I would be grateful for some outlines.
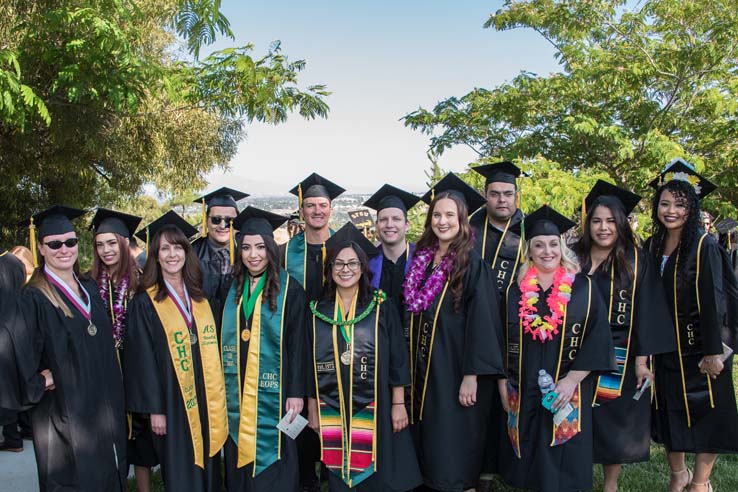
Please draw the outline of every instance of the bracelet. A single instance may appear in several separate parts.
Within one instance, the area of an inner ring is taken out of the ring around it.
[[[392,402],[392,405],[405,405],[405,402]]]

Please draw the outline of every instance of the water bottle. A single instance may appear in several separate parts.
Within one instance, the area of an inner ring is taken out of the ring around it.
[[[547,373],[546,369],[540,369],[538,373],[538,385],[540,390],[543,395],[545,395],[549,393],[555,389],[555,384],[551,375]]]

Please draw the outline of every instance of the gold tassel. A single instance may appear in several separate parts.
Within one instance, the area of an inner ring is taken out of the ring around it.
[[[229,219],[229,249],[230,263],[232,267],[234,264],[234,242],[233,221]]]
[[[431,190],[431,200],[432,202],[435,198],[435,190],[434,186]]]
[[[34,224],[33,217],[31,217],[30,220],[29,230],[30,244],[30,248],[32,256],[32,261],[34,268],[38,267],[38,257],[37,248],[36,233],[35,235],[36,228]]]
[[[327,254],[327,252],[325,242],[323,242],[322,245],[321,250],[322,260],[321,264],[322,266],[321,270],[322,274],[322,280],[324,284],[325,282],[325,262]]]
[[[302,184],[298,184],[298,208],[301,209],[302,207],[303,197],[301,185]]]
[[[586,212],[586,202],[585,197],[582,198],[581,211],[581,230],[583,234],[585,230]]]
[[[207,212],[205,200],[203,197],[201,207],[202,222],[201,227],[202,231],[201,233],[203,237],[207,236]]]
[[[522,187],[523,177],[521,174],[518,184],[517,196],[516,205],[518,209],[521,209],[522,201]]]

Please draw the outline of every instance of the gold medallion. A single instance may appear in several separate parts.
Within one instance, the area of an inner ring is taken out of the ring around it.
[[[342,353],[340,357],[341,363],[345,365],[349,365],[351,362],[351,353],[350,349],[347,349],[346,351]]]
[[[95,324],[93,324],[90,320],[88,327],[87,326],[87,331],[90,336],[95,336],[97,333],[97,328]]]
[[[246,342],[250,340],[251,335],[251,331],[248,329],[243,329],[241,333],[241,337],[242,341]]]

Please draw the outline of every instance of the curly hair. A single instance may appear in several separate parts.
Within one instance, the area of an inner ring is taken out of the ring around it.
[[[459,312],[462,304],[464,288],[463,281],[469,267],[471,250],[472,252],[475,240],[473,230],[469,223],[467,203],[459,195],[453,192],[445,191],[436,195],[430,205],[424,226],[424,231],[417,243],[416,250],[436,247],[438,239],[431,227],[433,213],[438,202],[443,199],[450,199],[456,204],[459,227],[459,232],[449,245],[447,254],[451,252],[455,253],[454,264],[448,279],[452,294],[454,311]]]
[[[274,313],[277,308],[277,297],[280,291],[280,273],[279,250],[277,245],[273,237],[266,235],[262,235],[261,237],[266,249],[268,264],[265,271],[266,279],[262,297],[263,300],[268,302],[269,308]],[[237,290],[234,302],[238,303],[243,293],[243,289],[245,280],[248,270],[239,254],[234,267],[233,275]],[[237,252],[242,251],[244,235],[240,235],[237,241]]]
[[[649,250],[659,259],[664,252],[667,230],[658,217],[659,202],[664,191],[668,190],[677,200],[684,200],[687,211],[686,221],[680,233],[680,241],[678,247],[678,255],[684,259],[688,256],[690,249],[699,236],[702,227],[700,205],[699,199],[692,185],[687,182],[679,180],[672,180],[662,185],[657,191],[652,200],[652,214],[653,232]],[[682,271],[686,262],[682,262],[677,265],[678,270]]]

